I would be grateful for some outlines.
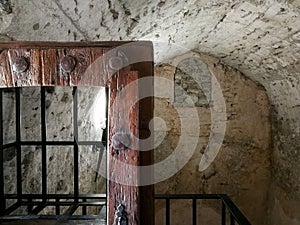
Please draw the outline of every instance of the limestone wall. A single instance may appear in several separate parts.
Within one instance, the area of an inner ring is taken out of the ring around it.
[[[199,105],[199,98],[192,97],[196,106],[200,121],[200,133],[197,146],[192,157],[182,170],[166,181],[156,184],[156,193],[164,194],[223,193],[228,194],[254,225],[267,224],[266,217],[268,202],[268,196],[271,178],[271,138],[270,109],[266,92],[263,88],[245,77],[239,72],[222,64],[216,59],[199,54],[201,60],[193,58],[180,63],[181,68],[198,77],[205,76],[209,73],[213,74],[219,82],[226,102],[227,126],[224,141],[216,158],[210,166],[203,172],[199,172],[199,164],[208,140],[211,129],[211,112],[212,106],[208,104]],[[182,134],[180,130],[182,119],[179,115],[177,109],[187,109],[192,106],[178,101],[179,97],[176,87],[174,89],[175,102],[159,99],[155,99],[155,116],[160,117],[166,122],[166,129],[162,126],[155,126],[156,139],[160,140],[165,130],[167,134],[161,145],[155,151],[155,158],[156,162],[163,160],[174,151]],[[182,85],[185,92],[192,96],[200,93],[195,90],[195,82],[187,81],[187,76],[173,66],[172,63],[156,66],[156,76],[163,77]],[[200,224],[220,224],[220,202],[208,201],[198,201]],[[172,214],[171,225],[188,224],[191,219],[191,212],[188,208],[192,205],[190,201],[179,201],[171,204]],[[161,200],[156,202],[156,214],[157,224],[163,224],[164,214],[164,204]],[[188,134],[192,136],[197,132],[189,129]],[[188,118],[190,124],[195,123],[195,118]],[[183,144],[192,146],[188,139]],[[172,61],[178,61],[178,57]]]
[[[248,77],[264,86],[267,91],[272,107],[272,137],[273,141],[272,166],[272,183],[269,212],[273,218],[271,224],[285,224],[300,223],[299,204],[300,200],[299,185],[300,146],[299,142],[300,130],[299,110],[300,44],[300,2],[295,0],[287,1],[267,0],[269,1],[248,0],[244,1],[230,0],[217,1],[207,0],[168,1],[162,0],[107,0],[92,1],[80,0],[71,1],[53,0],[33,0],[29,1],[15,0],[2,0],[0,4],[0,40],[18,40],[71,41],[75,40],[94,41],[121,40],[151,40],[158,43],[163,42],[207,53],[223,60],[226,64],[236,68]],[[156,61],[173,52],[161,48],[163,44],[156,48]]]
[[[276,225],[295,225],[300,223],[300,139],[300,122],[299,118],[300,112],[299,102],[300,98],[300,84],[298,79],[294,79],[290,77],[288,80],[280,80],[273,82],[270,86],[272,90],[272,98],[274,99],[274,103],[272,106],[272,132],[273,136],[272,167],[272,181],[269,212],[270,219],[270,223]]]
[[[177,145],[182,132],[180,123],[183,119],[192,125],[196,119],[190,116],[181,119],[173,104],[183,110],[190,108],[194,105],[182,98],[182,92],[187,93],[194,103],[200,119],[200,135],[194,155],[182,170],[169,179],[156,185],[156,193],[227,193],[254,224],[295,225],[299,223],[299,185],[300,181],[299,172],[299,128],[297,100],[299,86],[296,81],[273,83],[273,94],[272,99],[279,104],[270,106],[265,92],[263,88],[245,77],[236,70],[225,66],[214,58],[199,54],[200,59],[183,60],[180,64],[181,69],[171,66],[172,62],[156,66],[156,76],[166,78],[173,82],[175,88],[164,91],[173,93],[173,97],[167,101],[160,99],[155,100],[155,116],[162,117],[165,121],[168,129],[156,124],[155,131],[157,140],[161,139],[167,130],[167,136],[155,151],[157,163],[171,154]],[[207,170],[199,173],[199,163],[208,142],[211,126],[211,110],[210,93],[207,89],[211,84],[211,80],[207,79],[210,74],[215,75],[220,84],[226,101],[227,126],[224,142],[216,159]],[[47,91],[47,108],[48,134],[49,140],[73,140],[71,106],[72,90],[61,90],[56,93],[50,87]],[[59,148],[60,154],[54,155],[53,147],[48,149],[49,176],[48,180],[51,184],[48,190],[53,193],[72,193],[73,159],[72,148]],[[22,139],[27,141],[41,139],[40,128],[40,114],[39,91],[30,89],[24,89],[21,96],[22,102]],[[41,150],[40,146],[23,147],[22,163],[23,185],[24,193],[41,193]],[[98,150],[82,147],[80,153],[81,171],[80,175],[81,183],[80,190],[84,193],[103,192],[105,187],[103,178],[99,178],[95,184],[94,179]],[[6,92],[4,96],[5,105],[4,112],[8,119],[4,119],[4,135],[6,143],[15,140],[15,123],[14,92]],[[16,193],[16,165],[15,148],[5,151],[5,188],[8,193]],[[220,208],[218,202],[199,201],[199,216],[204,224],[213,224],[218,223]],[[84,120],[79,121],[81,136],[89,140],[100,139],[104,122],[100,119],[99,127],[94,128],[91,121],[93,115],[89,113],[88,117],[80,116]],[[171,205],[174,213],[172,224],[181,224],[190,220],[190,213],[187,208],[191,206],[191,201],[182,201]],[[81,94],[79,111],[83,115],[90,112],[91,104],[97,97],[97,91],[91,90]],[[164,218],[163,203],[157,200],[156,223],[161,224],[160,219]],[[201,78],[206,78],[194,81],[190,80],[186,72]],[[187,135],[193,137],[194,130],[187,130]],[[187,138],[183,144],[187,146],[192,145]],[[284,100],[290,108],[280,105]],[[197,86],[197,81],[204,83],[203,87]],[[172,162],[174,167],[180,163],[175,160]],[[62,161],[69,164],[68,168],[61,164]],[[272,108],[272,130],[270,114]],[[46,213],[51,213],[55,209],[49,209]],[[177,57],[173,61],[178,61],[182,57]]]

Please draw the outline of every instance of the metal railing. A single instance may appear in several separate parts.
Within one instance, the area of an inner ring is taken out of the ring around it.
[[[2,220],[30,220],[34,219],[61,220],[83,220],[102,219],[106,219],[99,215],[87,215],[87,207],[106,207],[106,194],[86,194],[75,197],[72,195],[65,194],[58,195],[60,194],[47,195],[47,201],[43,201],[43,195],[35,194],[23,194],[22,197],[22,201],[18,201],[14,204],[6,209],[4,213],[4,216],[0,217],[0,224]],[[55,215],[38,215],[42,210],[50,206],[55,207]],[[21,206],[25,206],[27,209],[27,215],[10,215]],[[18,195],[4,195],[5,199],[18,199]],[[73,215],[78,208],[82,208],[82,215]],[[62,215],[61,212],[61,207],[69,207]]]
[[[238,208],[227,195],[223,194],[185,194],[167,195],[159,194],[155,195],[155,199],[165,200],[165,225],[171,225],[171,208],[170,206],[171,200],[192,200],[192,225],[197,225],[198,221],[197,220],[198,215],[197,214],[197,200],[220,200],[221,204],[221,209],[220,216],[221,214],[220,223],[222,225],[228,225],[227,221],[230,225],[240,224],[238,225],[252,225],[248,220]],[[228,221],[227,219],[227,212],[229,215]]]
[[[78,141],[78,96],[77,87],[73,87],[73,128],[74,140],[70,141],[47,141],[47,134],[46,107],[46,87],[41,87],[40,93],[41,95],[40,99],[41,131],[41,141],[23,141],[21,131],[21,88],[12,88],[8,90],[14,95],[15,101],[15,127],[16,139],[11,143],[4,143],[4,130],[8,129],[3,126],[4,119],[3,114],[4,109],[3,94],[7,89],[0,89],[0,225],[2,220],[29,219],[98,219],[103,217],[98,215],[89,215],[87,208],[102,208],[106,206],[106,194],[80,194],[79,189],[80,182],[79,177],[79,146],[88,146],[100,149],[98,163],[101,162],[101,158],[106,144],[106,130],[103,131],[103,141]],[[47,176],[49,169],[47,163],[47,146],[69,146],[73,147],[73,153],[74,157],[73,166],[73,189],[72,194],[49,194]],[[41,146],[41,194],[25,194],[21,182],[25,179],[22,174],[22,146]],[[4,185],[6,181],[4,172],[4,151],[8,150],[11,148],[15,148],[16,166],[16,194],[9,194],[5,192]],[[43,210],[48,207],[55,208],[55,212],[50,215],[40,215]],[[26,214],[17,216],[13,214],[26,207]],[[82,209],[82,215],[73,215],[77,209]],[[64,213],[61,213],[61,209],[68,208]],[[95,178],[96,181],[98,175],[96,171]]]

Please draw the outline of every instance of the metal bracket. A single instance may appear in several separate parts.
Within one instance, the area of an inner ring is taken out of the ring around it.
[[[117,207],[115,214],[115,221],[114,225],[126,225],[128,224],[127,213],[125,211],[125,206],[121,204],[120,203]]]

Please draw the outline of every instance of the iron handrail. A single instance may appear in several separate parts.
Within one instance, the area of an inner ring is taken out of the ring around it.
[[[226,194],[173,194],[169,195],[163,194],[157,194],[156,196],[155,194],[155,199],[159,199],[167,201],[166,202],[166,225],[170,225],[170,200],[178,200],[182,199],[189,200],[187,199],[192,200],[193,204],[192,205],[192,223],[193,225],[197,225],[197,206],[196,201],[199,200],[206,200],[208,199],[221,200],[222,208],[221,217],[221,223],[222,225],[226,225],[226,210],[229,212],[230,216],[230,225],[234,225],[236,221],[239,225],[251,225],[251,224],[248,219],[244,215]]]

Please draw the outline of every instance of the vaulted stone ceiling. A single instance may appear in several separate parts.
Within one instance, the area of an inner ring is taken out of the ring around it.
[[[269,0],[187,0],[183,1],[159,0],[93,0],[89,1],[77,0],[34,0],[30,1],[14,0],[0,0],[0,31],[2,39],[25,40],[62,40],[66,41],[77,40],[137,40],[141,39],[173,44],[215,56],[265,87],[274,106],[274,112],[278,118],[284,117],[294,129],[300,125],[300,120],[295,122],[295,117],[300,111],[299,103],[300,51],[300,0],[283,1]]]
[[[174,44],[190,49],[210,54],[222,60],[228,65],[236,68],[252,79],[262,84],[268,92],[272,103],[280,114],[288,113],[287,117],[293,117],[290,110],[294,112],[299,103],[297,88],[299,81],[300,61],[300,0],[283,1],[269,0],[187,0],[183,1],[159,0],[102,0],[96,1],[68,0],[34,0],[30,1],[14,0],[0,0],[0,31],[2,38],[10,38],[16,40],[123,40],[142,39]],[[288,107],[282,108],[279,102],[285,102]]]
[[[184,0],[48,0],[0,0],[0,40],[47,40],[60,41],[87,40],[91,41],[112,40],[149,40],[161,43],[180,46],[184,48],[201,52],[217,57],[226,64],[235,68],[244,73],[248,77],[264,86],[267,92],[272,106],[273,124],[272,140],[273,144],[273,176],[275,185],[282,188],[288,194],[292,193],[290,199],[297,199],[299,204],[300,188],[299,184],[300,178],[300,89],[300,0]],[[165,58],[170,51],[161,51]],[[163,55],[156,55],[157,60]]]

